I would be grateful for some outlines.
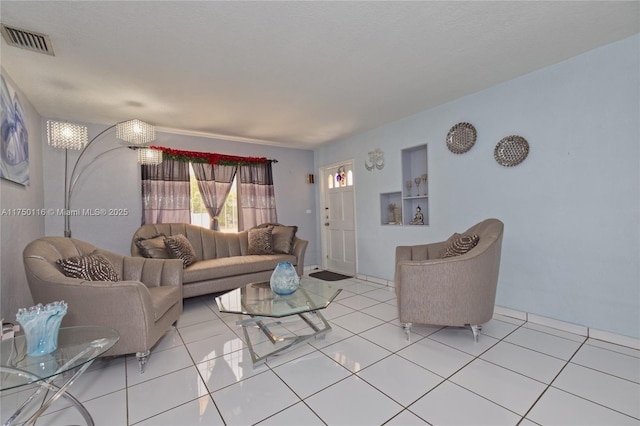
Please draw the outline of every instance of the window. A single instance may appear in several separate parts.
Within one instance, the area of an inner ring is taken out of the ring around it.
[[[191,205],[191,224],[197,225],[206,228],[210,228],[211,219],[209,214],[201,197],[197,181],[190,163],[189,165],[190,171]],[[222,210],[218,218],[219,230],[223,232],[237,232],[238,228],[238,217],[237,198],[236,179],[234,179],[230,192],[226,200]]]
[[[223,232],[238,232],[238,214],[237,197],[236,178],[234,178],[233,184],[218,219],[219,223],[219,230]]]
[[[328,189],[338,188],[348,186],[353,186],[353,173],[349,165],[346,171],[344,166],[340,166],[335,173],[329,173],[328,178],[327,176]]]
[[[191,201],[190,205],[191,211],[191,224],[192,224],[208,228],[210,227],[210,218],[200,194],[194,172],[191,164],[189,164],[190,186],[190,193]]]

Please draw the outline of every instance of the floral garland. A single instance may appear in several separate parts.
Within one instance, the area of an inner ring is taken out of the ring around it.
[[[205,163],[225,165],[232,165],[258,163],[265,163],[269,161],[266,157],[246,157],[226,155],[222,154],[180,150],[157,146],[150,146],[151,149],[159,150],[163,152],[163,157],[174,160],[179,161],[198,163]]]

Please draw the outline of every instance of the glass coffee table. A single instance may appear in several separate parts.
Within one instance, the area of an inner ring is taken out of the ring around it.
[[[253,283],[215,298],[220,312],[245,315],[251,318],[238,320],[236,324],[242,326],[253,364],[258,365],[265,362],[267,358],[281,353],[299,344],[322,336],[331,330],[331,326],[319,311],[327,307],[342,290],[327,282],[306,276],[301,278],[300,287],[292,294],[285,296],[276,295],[270,288],[269,282]]]
[[[37,385],[36,389],[3,425],[13,425],[23,413],[27,413],[27,409],[36,404],[41,405],[28,419],[19,421],[27,425],[35,424],[36,420],[61,396],[71,402],[81,414],[87,424],[93,426],[94,421],[84,406],[67,391],[74,381],[91,365],[94,360],[114,346],[119,339],[119,334],[111,328],[94,326],[60,327],[58,338],[58,347],[53,353],[37,356],[28,356],[26,340],[24,334],[15,337],[1,342],[0,347],[0,391],[5,391],[29,385]],[[40,402],[38,396],[45,390],[53,391],[53,395]],[[65,382],[59,386],[52,383],[59,377]]]

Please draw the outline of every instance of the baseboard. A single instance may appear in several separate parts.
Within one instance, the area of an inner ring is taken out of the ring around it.
[[[600,340],[618,345],[632,348],[640,351],[640,339],[634,338],[596,329],[590,328],[589,331],[589,337],[595,339]]]
[[[497,314],[509,317],[518,319],[523,321],[527,321],[527,313],[496,305],[495,305],[494,309],[494,313]]]
[[[495,313],[506,316],[568,332],[579,335],[638,350],[640,350],[640,339],[600,330],[576,324],[550,318],[530,313],[515,310],[496,305],[494,311]]]
[[[356,278],[360,279],[361,280],[387,286],[394,287],[394,285],[393,281],[388,280],[370,276],[365,275],[361,274],[356,274]]]
[[[320,267],[317,265],[306,265],[308,266],[304,266],[303,271],[304,273],[308,273],[320,270]]]

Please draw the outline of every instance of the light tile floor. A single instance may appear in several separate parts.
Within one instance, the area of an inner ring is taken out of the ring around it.
[[[411,342],[407,341],[397,318],[394,289],[353,279],[332,283],[344,289],[324,313],[334,329],[322,339],[307,343],[253,368],[241,329],[235,325],[236,316],[219,313],[212,296],[186,299],[185,311],[176,328],[165,335],[152,352],[146,372],[141,376],[134,356],[99,360],[69,389],[92,413],[97,425],[334,425],[518,425],[640,425],[640,351],[497,315],[485,327],[477,344],[468,329],[414,326]],[[81,417],[62,399],[36,425],[83,424]],[[3,423],[27,390],[2,393],[0,400]],[[295,330],[296,323],[286,325]]]

